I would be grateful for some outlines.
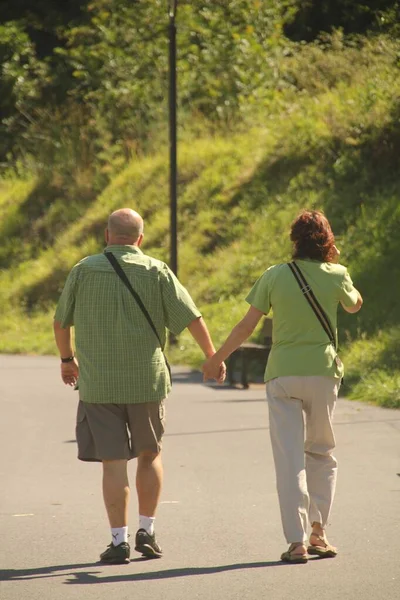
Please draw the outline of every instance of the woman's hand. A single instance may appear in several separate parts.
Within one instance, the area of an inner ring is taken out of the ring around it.
[[[224,362],[221,363],[213,357],[211,357],[204,363],[203,368],[203,380],[206,381],[210,379],[215,379],[218,383],[222,384],[224,382],[226,375],[226,366]]]
[[[339,262],[340,254],[341,254],[340,250],[335,246],[337,245],[333,245],[333,249],[335,253],[335,255],[332,261],[332,262],[337,263]]]

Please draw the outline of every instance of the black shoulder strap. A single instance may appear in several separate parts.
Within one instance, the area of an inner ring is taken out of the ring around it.
[[[136,301],[143,313],[151,328],[156,336],[162,351],[164,352],[164,348],[159,335],[153,322],[146,308],[139,295],[133,288],[129,280],[126,275],[115,256],[110,252],[104,252],[105,256],[109,261],[117,274],[128,289]],[[164,354],[164,357],[169,373],[171,381],[172,381],[171,371],[170,366],[167,359]]]
[[[336,338],[329,320],[325,312],[321,306],[307,282],[302,272],[296,263],[294,261],[288,264],[306,300],[307,300],[316,316],[321,324],[329,339],[334,348],[337,349]]]

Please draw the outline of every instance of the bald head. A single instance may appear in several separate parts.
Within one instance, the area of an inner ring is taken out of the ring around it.
[[[138,213],[133,210],[128,208],[124,208],[113,212],[108,219],[108,225],[106,233],[106,240],[109,245],[116,244],[134,245],[141,242],[143,235],[143,230],[144,226],[142,217]]]

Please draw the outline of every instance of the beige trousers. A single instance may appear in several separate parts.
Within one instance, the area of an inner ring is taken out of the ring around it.
[[[269,408],[270,434],[276,473],[277,487],[284,533],[288,543],[306,541],[308,525],[313,522],[320,522],[324,528],[327,524],[332,505],[336,485],[337,463],[331,453],[336,445],[331,421],[340,385],[339,379],[321,376],[291,376],[276,378],[267,382],[267,396]]]

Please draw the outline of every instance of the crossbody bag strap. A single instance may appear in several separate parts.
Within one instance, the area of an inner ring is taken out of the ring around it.
[[[104,252],[105,256],[109,261],[116,273],[128,289],[136,301],[142,311],[155,335],[156,336],[162,351],[164,355],[165,362],[169,372],[171,383],[172,381],[171,369],[167,359],[164,353],[164,347],[161,341],[160,337],[147,309],[146,308],[138,293],[134,290],[130,282],[115,256],[110,252]]]
[[[337,350],[336,338],[329,320],[325,312],[321,306],[307,282],[302,272],[296,263],[294,261],[288,264],[306,300],[307,300],[327,335],[333,347]]]

